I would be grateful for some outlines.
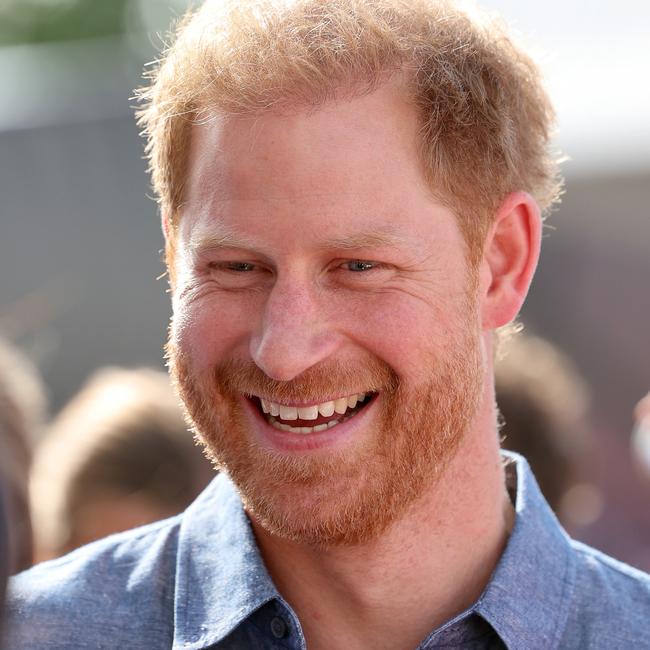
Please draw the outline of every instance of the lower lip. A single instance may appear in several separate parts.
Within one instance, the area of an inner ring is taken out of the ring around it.
[[[252,417],[254,430],[263,446],[269,449],[286,453],[297,453],[314,451],[344,445],[354,437],[358,437],[358,431],[367,421],[375,407],[377,400],[376,395],[369,404],[359,411],[355,415],[331,428],[324,431],[305,434],[297,434],[280,430],[271,425],[253,402],[247,398],[243,398],[248,412]]]

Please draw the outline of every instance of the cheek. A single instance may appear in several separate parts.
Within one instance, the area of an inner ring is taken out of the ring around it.
[[[366,297],[362,300],[355,301],[354,307],[339,311],[347,314],[343,328],[348,338],[358,345],[364,348],[391,366],[398,375],[417,381],[427,379],[430,372],[430,361],[442,355],[448,346],[450,339],[454,334],[454,324],[449,309],[403,293],[384,293]]]
[[[185,302],[179,301],[176,305],[172,319],[171,340],[179,351],[191,359],[197,370],[213,365],[229,357],[247,355],[251,329],[256,321],[257,307],[255,301],[236,299],[213,294],[202,298]]]

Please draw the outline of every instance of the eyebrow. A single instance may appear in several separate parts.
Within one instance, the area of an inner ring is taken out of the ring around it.
[[[316,248],[320,250],[335,250],[350,251],[360,249],[390,247],[395,247],[405,243],[406,238],[395,229],[384,229],[371,232],[361,232],[343,236],[331,238],[317,244]],[[234,249],[257,250],[260,243],[248,238],[238,236],[228,230],[219,233],[201,234],[191,236],[189,247],[193,254],[212,250],[227,249]]]
[[[206,251],[226,248],[239,249],[256,249],[256,244],[253,240],[236,236],[234,233],[225,230],[221,233],[201,234],[193,234],[190,239],[189,248],[193,254]]]
[[[405,243],[405,237],[395,229],[385,229],[368,232],[362,232],[329,239],[320,244],[318,248],[324,249],[351,250],[369,248],[394,247]]]

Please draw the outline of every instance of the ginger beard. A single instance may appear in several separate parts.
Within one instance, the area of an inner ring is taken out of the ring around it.
[[[388,365],[375,357],[352,364],[328,362],[309,369],[293,381],[281,382],[270,379],[252,362],[230,360],[202,374],[193,371],[191,361],[171,338],[167,348],[171,373],[195,432],[217,467],[227,472],[237,487],[249,516],[269,532],[297,542],[320,546],[353,545],[371,540],[402,516],[410,505],[437,481],[477,412],[482,387],[483,365],[478,331],[473,329],[475,305],[466,303],[458,323],[458,339],[446,342],[444,357],[430,358],[430,380],[409,388]],[[342,451],[290,456],[262,448],[248,431],[240,395],[264,395],[280,403],[295,401],[323,401],[323,396],[339,396],[363,391],[378,392],[379,406],[370,431],[364,431],[360,442]]]

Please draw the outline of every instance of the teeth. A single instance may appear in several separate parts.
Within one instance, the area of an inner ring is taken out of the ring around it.
[[[279,415],[282,420],[294,420],[298,418],[298,411],[296,407],[285,406],[283,405],[279,405]]]
[[[325,424],[318,425],[314,427],[293,427],[285,423],[279,422],[273,418],[270,418],[269,422],[274,427],[286,432],[302,434],[307,434],[324,431],[333,427],[339,424],[340,420],[333,420]]]
[[[335,410],[335,403],[332,401],[331,401],[318,405],[318,410],[322,416],[329,417],[333,415]]]
[[[364,401],[365,395],[362,393],[307,407],[292,407],[279,404],[265,400],[261,400],[263,412],[282,419],[288,421],[299,419],[304,420],[313,420],[317,419],[319,415],[326,417],[330,417],[335,414],[344,415],[348,409],[354,408],[358,403]]]
[[[348,406],[348,402],[347,398],[343,397],[338,399],[334,401],[334,409],[337,414],[344,414],[346,411]]]
[[[261,406],[263,412],[275,418],[279,418],[285,422],[299,419],[302,420],[316,420],[320,415],[324,417],[331,417],[336,414],[341,416],[346,414],[347,410],[353,408],[359,403],[364,401],[366,397],[366,393],[359,393],[345,397],[315,405],[304,407],[287,406],[273,402],[269,400],[260,398]],[[324,427],[331,426],[332,422],[337,423],[341,420],[334,420],[327,424],[320,425],[316,428],[304,427],[292,427],[291,431],[302,433],[323,430],[319,427]],[[280,427],[284,427],[286,423],[276,423]]]
[[[304,407],[299,407],[297,410],[297,418],[305,420],[313,420],[317,419],[319,412],[319,406],[315,405],[316,406]]]

